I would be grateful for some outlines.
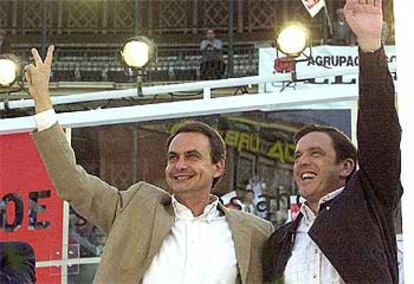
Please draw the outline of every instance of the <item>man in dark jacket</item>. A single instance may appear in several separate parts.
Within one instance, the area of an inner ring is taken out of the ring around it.
[[[348,0],[345,6],[345,15],[348,23],[358,39],[360,68],[359,83],[359,106],[357,126],[358,156],[359,169],[355,171],[357,152],[349,139],[335,128],[311,125],[303,128],[297,134],[297,145],[295,153],[294,176],[300,194],[306,201],[302,204],[300,213],[295,220],[279,228],[269,239],[264,250],[264,275],[266,280],[278,279],[288,283],[398,283],[397,251],[393,214],[402,194],[402,188],[400,184],[400,145],[401,131],[395,106],[394,85],[387,66],[387,62],[381,43],[382,11],[381,1],[366,0],[368,1]]]

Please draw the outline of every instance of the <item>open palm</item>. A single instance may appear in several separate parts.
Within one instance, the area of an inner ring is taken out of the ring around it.
[[[375,48],[375,49],[379,47],[381,41],[382,23],[382,0],[347,0],[344,10],[346,21],[355,35],[357,36],[359,44],[367,45],[367,49]]]

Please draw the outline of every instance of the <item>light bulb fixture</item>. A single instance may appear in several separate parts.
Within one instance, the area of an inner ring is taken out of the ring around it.
[[[121,50],[122,59],[124,64],[133,69],[140,69],[145,67],[153,60],[155,53],[155,45],[151,40],[144,36],[137,36],[127,40],[124,44]]]
[[[18,79],[21,75],[21,71],[20,62],[17,58],[17,57],[12,54],[2,54],[4,55],[0,55],[0,87],[4,88],[12,86]]]
[[[291,23],[282,27],[276,36],[276,48],[287,56],[291,58],[296,58],[300,56],[306,48],[309,42],[309,33],[307,29],[302,25],[298,23]]]

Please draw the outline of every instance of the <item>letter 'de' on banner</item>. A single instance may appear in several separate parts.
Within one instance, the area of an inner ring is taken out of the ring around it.
[[[29,133],[0,135],[0,241],[23,241],[28,243],[34,248],[36,262],[58,261],[62,259],[63,211],[63,202],[58,197],[32,139]],[[44,266],[36,269],[37,283],[61,283],[60,267],[51,267]]]

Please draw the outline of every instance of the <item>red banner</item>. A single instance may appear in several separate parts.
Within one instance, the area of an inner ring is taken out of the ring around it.
[[[0,241],[20,240],[28,243],[34,248],[36,261],[62,260],[63,208],[63,202],[58,197],[29,133],[20,133],[22,134],[0,135]],[[60,283],[60,269],[52,268],[37,269],[38,283]]]

